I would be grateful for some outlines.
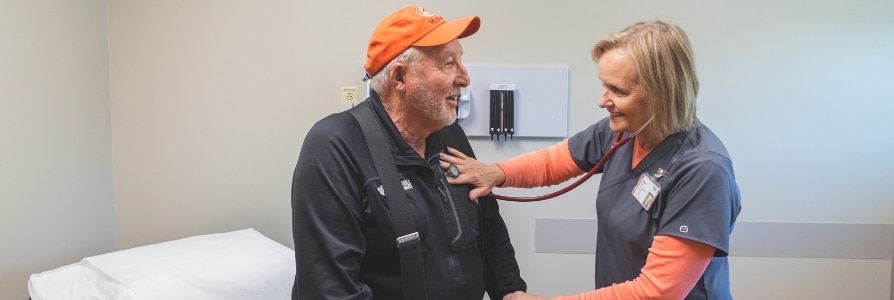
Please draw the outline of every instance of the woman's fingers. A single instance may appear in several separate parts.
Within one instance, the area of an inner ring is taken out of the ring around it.
[[[478,198],[486,196],[490,194],[493,188],[486,186],[483,187],[479,187],[475,188],[470,191],[469,196],[471,201],[477,201]]]
[[[461,160],[463,160],[469,158],[469,157],[460,151],[456,149],[450,147],[446,147],[451,156],[452,155]]]
[[[448,147],[446,153],[441,153],[439,158],[440,160],[439,166],[446,172],[450,172],[451,165],[455,165],[458,175],[454,177],[447,176],[448,183],[453,184],[471,184],[475,186],[469,193],[470,199],[474,201],[491,193],[494,186],[492,170],[487,170],[490,166],[466,155],[456,149]]]

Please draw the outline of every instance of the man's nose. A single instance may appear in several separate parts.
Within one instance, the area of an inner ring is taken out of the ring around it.
[[[465,87],[469,86],[470,82],[470,78],[468,74],[468,72],[466,68],[463,64],[459,64],[459,71],[457,75],[456,82],[456,84]]]

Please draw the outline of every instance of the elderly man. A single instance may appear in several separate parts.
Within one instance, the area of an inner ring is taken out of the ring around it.
[[[294,172],[292,192],[293,226],[297,270],[292,299],[450,299],[481,300],[486,291],[491,299],[510,299],[526,290],[505,225],[495,200],[485,197],[476,202],[469,199],[470,186],[449,184],[439,166],[439,155],[449,147],[471,154],[471,148],[461,127],[455,123],[457,101],[461,88],[469,85],[470,79],[462,61],[463,50],[459,39],[472,35],[479,29],[480,21],[477,15],[450,21],[416,6],[408,6],[388,16],[377,25],[370,38],[365,66],[371,89],[368,100],[346,112],[333,114],[317,122],[307,134]],[[408,221],[416,231],[406,235],[395,223]],[[375,143],[384,144],[386,160],[372,153]],[[388,188],[388,179],[399,180],[397,191]],[[384,170],[389,164],[397,170],[393,179]],[[379,134],[363,132],[381,127]],[[414,252],[418,256],[404,255],[404,251]]]

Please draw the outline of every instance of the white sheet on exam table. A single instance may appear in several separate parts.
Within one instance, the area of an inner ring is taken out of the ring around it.
[[[232,232],[204,235],[128,249],[86,258],[77,263],[33,275],[29,278],[28,286],[32,300],[81,299],[114,299],[118,300],[143,299],[215,299],[290,299],[292,283],[295,275],[294,251],[262,235],[254,229],[246,229]]]

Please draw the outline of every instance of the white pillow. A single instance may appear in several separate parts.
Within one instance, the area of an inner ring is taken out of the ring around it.
[[[66,266],[55,270],[33,275],[29,281],[32,300],[79,299],[153,300],[158,299],[223,300],[290,299],[295,272],[294,251],[262,235],[253,228],[225,233],[204,235],[128,249],[86,258],[77,264]]]
[[[52,270],[32,275],[27,283],[31,300],[81,299],[135,299],[130,290],[106,275],[99,272],[94,268],[84,266],[80,263],[75,263]]]

